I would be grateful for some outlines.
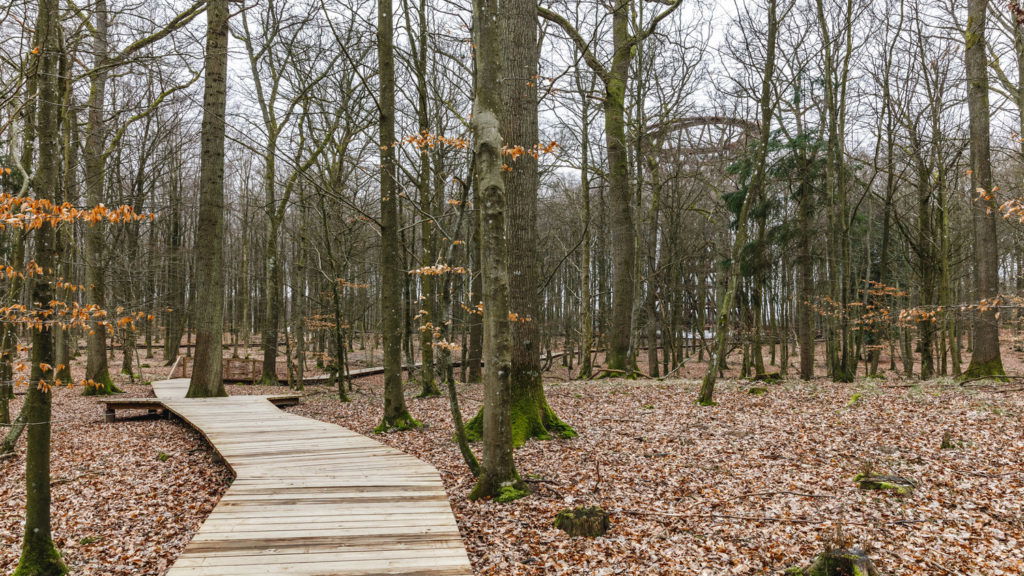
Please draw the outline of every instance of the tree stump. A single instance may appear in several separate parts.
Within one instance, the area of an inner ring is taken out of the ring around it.
[[[899,476],[889,475],[860,474],[853,479],[858,483],[858,487],[863,490],[881,490],[890,491],[900,495],[906,495],[912,492],[916,485],[912,480]]]
[[[819,555],[811,566],[804,568],[795,567],[786,570],[785,575],[790,576],[881,576],[866,553],[858,548],[843,548],[826,551]]]
[[[767,384],[778,384],[782,382],[783,378],[780,372],[771,372],[769,373],[763,373],[757,374],[750,379],[751,382],[761,382]]]
[[[582,507],[559,512],[554,521],[554,526],[564,531],[571,536],[596,537],[604,535],[610,527],[609,514],[599,507]]]

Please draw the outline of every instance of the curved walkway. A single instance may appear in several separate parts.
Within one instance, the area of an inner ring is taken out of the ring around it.
[[[284,412],[259,395],[208,399],[185,399],[188,378],[153,382],[155,393],[167,408],[202,433],[235,473],[235,480],[169,572],[168,576],[239,576],[281,574],[310,576],[399,574],[423,576],[466,576],[473,574],[447,496],[436,469],[422,461],[344,428]]]

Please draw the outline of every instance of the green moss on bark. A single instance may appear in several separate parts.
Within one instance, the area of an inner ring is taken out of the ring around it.
[[[92,386],[88,385],[84,387],[83,395],[88,396],[105,396],[123,393],[123,391],[116,386],[108,371],[103,373],[97,379],[93,379],[96,385]]]
[[[433,398],[443,396],[435,380],[434,379],[430,379],[423,382],[422,385],[421,392],[415,397],[420,399],[427,398]]]
[[[263,373],[258,380],[253,383],[261,386],[275,386],[280,384],[280,382],[277,378],[276,374],[272,375]]]
[[[603,536],[610,528],[609,514],[599,507],[580,507],[574,509],[564,510],[558,513],[553,523],[555,527],[574,537],[596,537]]]
[[[513,394],[513,400],[511,408],[511,424],[513,445],[519,447],[530,439],[549,440],[555,437],[566,439],[574,438],[579,436],[571,426],[560,419],[550,407],[545,400],[534,398],[530,395],[521,395]],[[466,423],[467,438],[471,441],[480,441],[483,437],[483,408],[474,417]]]
[[[61,557],[59,552],[52,542],[42,543],[26,543],[19,562],[11,576],[62,576],[70,572]]]
[[[967,369],[959,376],[958,380],[962,382],[968,380],[988,377],[998,381],[1005,381],[1007,380],[1003,366],[1000,357],[987,362],[982,362],[976,363],[972,361]]]
[[[423,424],[411,416],[407,411],[404,411],[395,418],[390,420],[385,419],[374,429],[374,433],[379,434],[397,431],[404,431],[416,429],[421,427]]]
[[[780,384],[784,379],[780,372],[773,372],[769,373],[763,373],[757,374],[749,380],[752,382],[761,382],[767,384]]]
[[[519,488],[516,484],[506,484],[499,487],[498,494],[494,497],[495,501],[504,503],[511,502],[529,495],[529,491],[523,488]]]
[[[498,502],[507,503],[524,497],[530,494],[529,488],[517,475],[512,481],[497,481],[485,472],[479,478],[477,482],[467,498],[471,500],[485,499],[489,498]]]

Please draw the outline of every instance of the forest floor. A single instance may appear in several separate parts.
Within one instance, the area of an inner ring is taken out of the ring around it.
[[[867,547],[883,575],[995,575],[1024,573],[1024,392],[1015,385],[963,387],[944,379],[925,383],[876,379],[847,384],[790,381],[767,386],[767,395],[748,394],[751,383],[732,379],[721,383],[715,408],[694,405],[698,383],[692,380],[640,381],[610,380],[548,384],[550,405],[581,434],[574,440],[531,441],[516,451],[518,470],[534,489],[532,495],[508,504],[467,501],[473,480],[455,447],[447,399],[413,399],[415,385],[408,386],[410,412],[427,425],[422,430],[378,436],[379,440],[421,458],[440,470],[478,575],[604,574],[767,575],[810,560],[840,527],[851,540]],[[77,390],[59,390],[55,399],[54,472],[55,537],[75,575],[161,574],[202,521],[230,480],[228,470],[214,460],[200,437],[176,421],[142,419],[103,425],[101,409]],[[352,403],[340,404],[327,386],[306,387],[303,403],[288,410],[371,435],[381,416],[381,378],[356,380]],[[7,573],[16,561],[23,502],[23,448],[17,457],[0,463],[0,573]],[[572,539],[551,526],[558,510],[584,505],[600,505],[611,513],[611,530],[603,539]],[[875,472],[899,474],[918,484],[909,496],[859,490],[853,479],[869,462]],[[480,385],[459,386],[463,412],[468,417],[478,411],[483,395]],[[282,388],[233,385],[231,394],[279,393]],[[128,391],[137,397],[149,389],[139,386]],[[939,447],[946,435],[955,447]]]
[[[163,574],[198,529],[230,484],[231,472],[219,462],[202,436],[179,422],[145,416],[106,424],[94,397],[83,397],[79,388],[54,389],[51,474],[53,534],[56,543],[74,575],[117,576]],[[0,460],[0,574],[11,574],[18,560],[24,516],[24,487],[25,441],[21,439],[16,457]],[[121,385],[129,397],[144,397],[153,395],[149,385]],[[11,407],[16,414],[24,396],[18,396]]]

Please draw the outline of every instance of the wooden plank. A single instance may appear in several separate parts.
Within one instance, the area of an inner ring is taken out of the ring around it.
[[[381,574],[402,574],[412,576],[466,576],[473,573],[446,493],[437,470],[420,460],[344,428],[283,412],[273,405],[298,401],[298,395],[248,396],[208,399],[184,399],[189,379],[154,382],[158,402],[203,434],[237,475],[234,482],[169,572],[167,576],[239,576],[280,574],[310,576],[365,576]]]

